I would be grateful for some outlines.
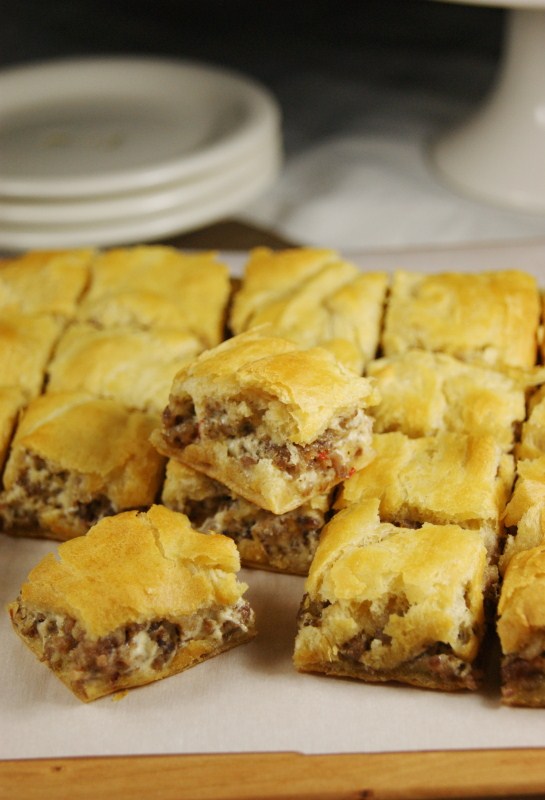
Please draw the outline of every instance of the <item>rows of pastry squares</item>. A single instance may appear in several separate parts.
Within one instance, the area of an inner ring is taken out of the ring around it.
[[[201,483],[221,482],[222,528],[227,519],[254,541],[254,550],[241,546],[249,563],[305,574],[329,506],[329,492],[341,479],[371,458],[371,420],[366,411],[376,397],[369,380],[344,367],[327,349],[303,349],[289,340],[250,331],[206,351],[182,368],[173,383],[162,434],[158,438],[158,414],[131,408],[116,399],[92,396],[86,391],[47,392],[30,402],[17,428],[3,475],[4,489],[0,498],[0,517],[5,530],[34,530],[62,540],[84,532],[97,518],[136,506],[146,506],[158,496],[167,454],[187,459]],[[174,471],[170,470],[163,494],[165,501]],[[199,431],[198,441],[184,441],[190,432]],[[227,514],[224,499],[228,493],[231,506]],[[195,495],[189,499],[198,516]]]
[[[179,367],[207,347],[215,346],[223,339],[227,306],[231,290],[228,268],[211,253],[187,254],[170,247],[142,246],[98,252],[92,262],[89,286],[78,307],[75,321],[66,330],[57,345],[54,356],[47,370],[47,391],[85,391],[98,396],[114,398],[133,408],[160,414],[166,405],[172,380]]]
[[[229,319],[230,329],[237,334],[261,324],[270,324],[285,335],[307,345],[320,344],[331,348],[353,368],[362,369],[379,351],[386,356],[395,356],[415,349],[449,354],[460,360],[498,367],[530,368],[536,363],[538,330],[541,317],[541,298],[535,277],[519,270],[506,270],[475,273],[447,273],[429,274],[396,270],[391,277],[384,272],[363,272],[332,249],[298,248],[280,251],[258,248],[251,252],[244,269],[241,286],[234,298]]]
[[[511,639],[521,607],[539,597],[543,609],[545,578],[536,567],[540,559],[528,557],[529,548],[545,549],[545,457],[516,461],[499,437],[443,430],[428,436],[412,437],[398,431],[373,434],[374,460],[343,482],[335,500],[336,514],[324,528],[310,572],[300,616],[293,662],[299,670],[351,677],[367,681],[398,681],[439,690],[476,689],[481,684],[483,659],[487,658],[485,629],[495,622],[497,592],[501,589],[498,630],[502,647],[502,701],[510,704],[545,705],[545,665],[530,647],[545,647],[545,628],[536,632],[526,620],[519,620],[526,646],[513,650]],[[527,421],[522,426],[518,448],[536,447],[540,406],[538,390]],[[501,556],[505,530],[512,531],[518,523],[517,536],[508,535],[505,553]],[[498,559],[503,579],[498,575]]]
[[[149,444],[149,435],[166,403],[172,379],[180,364],[222,338],[230,289],[228,268],[211,253],[194,256],[164,247],[138,247],[107,251],[34,252],[0,263],[0,391],[1,462],[5,467],[0,508],[1,525],[64,539],[81,532],[103,514],[148,505],[158,494],[166,460]],[[199,293],[201,298],[198,321],[195,309]],[[208,298],[207,313],[202,312],[203,297]]]
[[[108,250],[37,251],[0,262],[0,386],[21,386],[30,399],[40,394],[46,382],[50,391],[84,390],[100,396],[117,398],[133,407],[160,412],[167,402],[169,384],[178,364],[204,348],[216,345],[224,336],[225,318],[231,287],[228,268],[212,253],[187,254],[168,247],[148,246]]]

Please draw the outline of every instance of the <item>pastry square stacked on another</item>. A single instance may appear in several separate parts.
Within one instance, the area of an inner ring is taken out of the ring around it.
[[[164,471],[164,460],[150,443],[149,438],[157,422],[156,416],[129,409],[117,401],[97,398],[85,393],[68,392],[43,395],[33,400],[22,415],[14,436],[4,470],[2,489],[0,493],[0,525],[4,531],[58,539],[68,539],[86,533],[90,526],[103,517],[127,509],[149,507],[160,493]]]
[[[251,253],[245,268],[241,286],[234,297],[229,323],[231,330],[236,334],[266,323],[272,326],[276,334],[293,340],[307,347],[319,345],[331,349],[342,362],[361,374],[366,363],[375,356],[378,344],[388,281],[387,273],[380,272],[363,272],[331,249],[298,248],[276,251],[265,248],[256,248]]]
[[[249,640],[255,635],[253,610],[243,596],[248,586],[236,579],[240,564],[236,547],[229,538],[216,534],[204,535],[193,530],[186,517],[159,506],[152,506],[147,513],[131,511],[103,519],[85,535],[59,545],[57,557],[51,552],[30,573],[17,598],[9,608],[14,629],[36,656],[48,666],[81,701],[88,702],[118,691],[150,683],[171,676]]]
[[[424,524],[416,530],[380,521],[377,500],[369,499],[354,504],[335,515],[324,529],[305,586],[294,653],[294,665],[300,671],[355,678],[371,682],[398,681],[426,688],[447,691],[477,688],[481,679],[480,650],[485,628],[484,609],[487,557],[482,537],[478,531],[464,529],[456,525]]]
[[[187,513],[198,528],[222,531],[236,540],[244,564],[298,574],[306,574],[323,525],[329,513],[331,489],[345,477],[373,457],[370,447],[372,422],[366,410],[377,399],[371,383],[342,365],[330,351],[319,347],[307,349],[281,337],[271,335],[268,325],[239,335],[198,357],[176,376],[160,430],[152,438],[159,451],[170,457],[161,500],[170,507]]]
[[[330,490],[352,472],[367,463],[371,456],[371,419],[366,409],[377,400],[372,384],[345,367],[328,351],[322,348],[305,349],[286,339],[267,335],[266,329],[256,329],[235,337],[202,354],[179,372],[174,381],[161,428],[154,437],[154,442],[161,452],[228,486],[230,490],[262,508],[279,515],[293,510],[317,495]]]

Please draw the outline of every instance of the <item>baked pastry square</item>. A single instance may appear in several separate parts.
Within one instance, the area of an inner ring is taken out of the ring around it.
[[[148,512],[127,512],[101,520],[87,535],[59,545],[58,557],[50,553],[30,573],[17,599],[9,608],[14,629],[37,657],[47,665],[80,700],[87,702],[117,691],[143,685],[171,676],[249,640],[254,636],[254,614],[243,595],[248,587],[237,580],[239,560],[234,542],[220,535],[207,535],[193,531],[186,517],[159,506],[152,506]]]
[[[6,531],[63,540],[86,533],[90,526],[104,516],[128,509],[148,507],[156,498],[161,489],[165,462],[148,440],[156,424],[156,416],[129,410],[117,401],[94,398],[84,393],[44,394],[30,403],[23,414],[15,434],[3,476],[3,490],[0,494],[0,526]]]
[[[540,546],[516,553],[510,560],[504,575],[498,610],[497,628],[501,646],[501,694],[503,704],[511,706],[545,707],[545,544]]]
[[[202,345],[196,337],[180,329],[153,329],[147,330],[123,327],[108,329],[97,329],[93,324],[75,323],[69,327],[60,340],[53,359],[48,368],[47,392],[75,391],[85,391],[98,397],[108,397],[118,400],[127,406],[160,415],[168,401],[169,393],[173,378],[183,364],[191,359],[202,350]]]
[[[0,261],[0,309],[4,312],[8,310],[25,314],[52,314],[69,320],[74,317],[77,305],[88,283],[90,268],[95,252],[89,249],[61,251],[31,251],[17,257]]]
[[[536,279],[528,274],[515,270],[486,272],[475,274],[447,273],[427,275],[400,270],[394,274],[382,338],[383,354],[389,356],[416,348],[447,353],[463,360],[482,362],[492,366],[532,367],[536,362],[538,326],[540,321],[540,300]]]
[[[161,500],[167,507],[186,514],[195,528],[204,532],[213,531],[229,536],[236,542],[243,566],[263,568],[284,573],[306,575],[315,552],[320,534],[330,507],[330,498],[328,493],[312,498],[300,507],[281,515],[277,515],[263,509],[235,494],[224,485],[182,463],[169,459]]]
[[[338,513],[325,527],[306,583],[294,653],[294,665],[300,671],[355,678],[371,682],[397,681],[430,689],[449,691],[478,688],[480,680],[479,653],[484,633],[484,590],[487,556],[479,531],[465,530],[455,525],[425,524],[415,531],[379,521],[378,500],[366,500]]]
[[[228,340],[216,348],[204,352],[178,373],[173,383],[161,430],[154,434],[153,441],[161,452],[186,464],[227,486],[232,491],[264,509],[280,514],[293,510],[318,494],[328,491],[352,471],[364,465],[370,459],[371,419],[365,409],[377,399],[371,382],[347,369],[323,348],[304,349],[288,340],[266,335],[262,329],[256,329]]]
[[[379,498],[381,519],[404,527],[416,527],[427,521],[437,524],[456,524],[464,528],[479,530],[484,537],[491,562],[497,559],[502,531],[502,518],[514,478],[514,465],[512,456],[504,454],[496,441],[490,437],[475,437],[447,432],[440,433],[435,436],[412,439],[398,432],[374,435],[372,444],[376,457],[365,467],[343,482],[334,508],[339,509],[364,499]]]
[[[278,334],[308,347],[319,345],[331,349],[343,363],[361,373],[365,364],[376,355],[388,281],[387,273],[363,273],[354,265],[341,258],[339,254],[332,250],[303,247],[277,251],[261,247],[253,250],[246,265],[241,286],[234,296],[230,319],[230,328],[236,335],[263,323],[270,323]]]
[[[403,354],[372,360],[367,367],[366,374],[375,380],[381,400],[371,411],[375,421],[374,430],[378,433],[399,431],[413,438],[429,436],[445,431],[494,437],[506,451],[512,450],[515,438],[526,415],[526,396],[532,385],[544,379],[543,370],[512,370],[505,372],[479,365],[466,363],[449,355],[421,350],[410,350]]]
[[[45,380],[47,364],[63,328],[63,324],[57,316],[43,314],[27,315],[18,312],[2,311],[0,315],[0,385],[18,385],[30,399],[41,393]]]
[[[228,267],[217,260],[216,254],[212,252],[186,254],[174,248],[155,245],[129,247],[103,251],[93,264],[91,285],[79,311],[79,321],[89,321],[102,327],[125,325],[147,328],[156,327],[184,329],[201,340],[202,346],[211,347],[222,341],[231,286]]]

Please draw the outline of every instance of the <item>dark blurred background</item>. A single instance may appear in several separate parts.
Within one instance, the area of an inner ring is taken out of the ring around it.
[[[501,49],[504,13],[501,9],[428,0],[264,0],[137,0],[118,3],[102,0],[4,0],[0,30],[0,62],[5,66],[54,58],[107,54],[131,54],[196,59],[242,70],[267,84],[276,94],[286,113],[287,145],[297,147],[297,130],[290,130],[290,108],[297,103],[298,126],[304,118],[298,83],[312,79],[318,89],[321,81],[347,87],[371,85],[404,91],[407,97],[424,87],[434,101],[448,93],[449,103],[458,99],[464,105],[477,101],[489,88]],[[350,114],[350,104],[343,105],[342,88],[330,115]],[[329,119],[323,125],[335,125],[335,119]]]
[[[97,0],[4,0],[0,25],[0,65],[6,67],[66,57],[113,55],[161,56],[195,60],[238,70],[264,83],[275,95],[282,109],[285,168],[273,187],[243,211],[246,219],[282,233],[290,239],[356,249],[377,246],[395,246],[436,241],[445,243],[543,235],[545,223],[540,217],[498,210],[459,195],[438,181],[427,159],[431,141],[453,128],[479,107],[497,75],[504,42],[506,11],[492,6],[428,0],[179,0],[134,0],[127,2]]]

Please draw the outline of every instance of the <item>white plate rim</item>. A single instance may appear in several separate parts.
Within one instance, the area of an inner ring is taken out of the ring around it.
[[[35,84],[43,84],[44,78],[60,81],[69,69],[71,78],[107,75],[112,83],[116,74],[120,76],[132,71],[136,86],[139,75],[174,76],[216,83],[218,88],[223,84],[236,92],[247,113],[247,119],[239,129],[198,152],[162,162],[153,163],[138,169],[49,179],[7,176],[0,174],[0,197],[70,197],[117,193],[157,186],[163,183],[189,179],[206,171],[216,169],[229,160],[242,156],[247,148],[265,135],[280,131],[281,123],[280,107],[273,95],[255,80],[230,69],[194,61],[169,58],[110,56],[102,58],[87,57],[72,59],[68,58],[8,68],[0,72],[0,122],[10,110],[8,103],[10,93],[17,94],[16,104],[21,104],[20,91],[37,92]]]
[[[214,222],[240,209],[268,187],[276,177],[281,166],[279,154],[272,154],[261,162],[261,168],[247,182],[235,186],[200,203],[184,204],[171,210],[166,214],[153,214],[146,218],[131,219],[85,228],[80,227],[40,229],[36,227],[0,230],[0,249],[6,252],[18,252],[36,249],[66,249],[71,248],[121,246],[152,241],[189,231]]]
[[[98,199],[94,197],[68,200],[55,200],[49,199],[32,202],[0,198],[0,227],[12,225],[25,227],[49,225],[59,227],[68,227],[78,224],[97,223],[144,216],[154,213],[168,213],[171,209],[192,202],[199,202],[212,192],[227,189],[236,181],[244,182],[251,179],[270,158],[282,158],[281,144],[276,137],[270,137],[270,141],[263,140],[258,147],[249,149],[242,159],[238,158],[224,165],[222,170],[207,172],[190,182],[184,181],[129,194],[107,196]]]

